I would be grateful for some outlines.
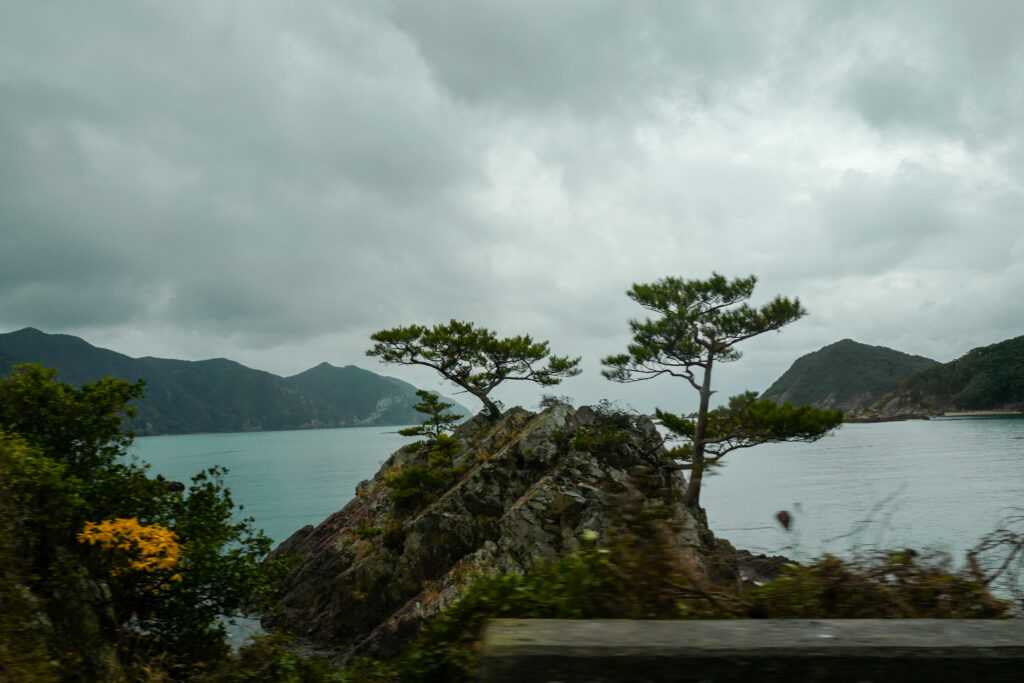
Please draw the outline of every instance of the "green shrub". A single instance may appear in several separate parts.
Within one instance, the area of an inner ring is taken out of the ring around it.
[[[346,679],[328,660],[305,655],[293,637],[279,632],[270,635],[256,636],[251,644],[240,649],[236,655],[222,662],[212,671],[198,677],[197,683],[234,683],[243,681],[251,683],[340,683]]]
[[[619,529],[608,549],[591,548],[523,575],[484,576],[473,583],[459,601],[431,621],[400,658],[386,664],[363,658],[345,671],[351,681],[471,681],[479,637],[486,622],[495,618],[673,618],[677,619],[724,618],[993,618],[1007,616],[1008,604],[992,597],[982,585],[950,570],[941,562],[921,562],[912,551],[878,555],[866,561],[846,562],[827,556],[806,566],[791,566],[775,579],[761,586],[738,588],[736,583],[715,585],[689,560],[666,551],[653,514],[636,515],[634,529]]]
[[[447,485],[446,479],[439,473],[423,465],[411,465],[389,476],[384,480],[391,489],[391,497],[397,507],[404,510],[411,510],[426,505],[435,498],[436,494],[444,490]]]
[[[410,465],[384,478],[391,490],[390,495],[398,510],[407,513],[424,508],[450,488],[457,478],[465,472],[464,468],[429,467],[422,465]]]
[[[202,661],[216,659],[227,653],[222,619],[262,605],[283,567],[280,563],[262,564],[271,541],[253,528],[251,519],[234,520],[235,506],[223,482],[224,470],[213,468],[195,476],[186,491],[175,491],[163,477],[150,477],[145,468],[126,456],[132,436],[121,431],[121,419],[134,413],[127,403],[141,396],[142,384],[108,378],[76,387],[55,380],[55,371],[27,364],[0,380],[0,506],[5,517],[0,544],[13,549],[17,559],[0,574],[0,595],[22,594],[49,625],[45,638],[49,659],[61,662],[63,677],[96,680],[124,677],[123,671],[152,661],[182,677]],[[175,579],[161,583],[138,571],[125,571],[124,556],[76,540],[87,522],[132,518],[144,526],[160,526],[174,531],[182,546]],[[0,613],[9,613],[6,596]],[[1,434],[18,434],[17,441]]]
[[[58,681],[60,672],[60,665],[53,657],[48,631],[40,618],[42,607],[40,600],[27,589],[33,582],[30,559],[36,541],[25,529],[33,522],[24,519],[24,509],[36,509],[51,501],[56,505],[78,506],[80,502],[64,479],[64,467],[45,458],[19,438],[0,433],[0,681]]]
[[[594,454],[607,455],[615,454],[620,447],[628,442],[629,434],[617,425],[610,424],[591,427],[577,427],[572,443],[572,448],[577,451],[589,452]]]
[[[993,597],[984,585],[962,574],[954,573],[945,561],[937,560],[922,563],[915,551],[906,550],[888,553],[878,553],[864,559],[848,562],[828,555],[805,566],[790,565],[777,577],[743,596],[745,616],[763,618],[1000,618],[1008,615],[1009,603]]]
[[[378,527],[369,527],[364,524],[357,527],[355,533],[358,538],[364,540],[368,540],[376,537],[382,534],[383,530]]]

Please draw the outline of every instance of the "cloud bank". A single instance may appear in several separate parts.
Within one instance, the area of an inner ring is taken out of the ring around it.
[[[845,337],[947,361],[977,346],[1024,334],[1024,134],[1024,45],[1017,35],[1024,13],[1020,2],[458,2],[138,2],[70,3],[35,0],[3,3],[0,22],[0,329],[28,326],[75,334],[125,353],[197,359],[222,355],[287,376],[325,360],[393,373],[421,386],[439,386],[429,372],[380,368],[362,356],[372,332],[395,325],[469,319],[505,334],[533,333],[560,354],[583,355],[586,373],[558,389],[581,403],[611,396],[643,410],[692,404],[687,387],[658,382],[620,387],[599,378],[599,360],[628,343],[627,320],[643,313],[623,295],[631,284],[665,276],[759,275],[758,297],[799,296],[812,314],[789,329],[748,342],[746,358],[719,373],[721,395],[766,388],[798,356]],[[504,402],[533,404],[540,391],[522,387],[497,392]]]

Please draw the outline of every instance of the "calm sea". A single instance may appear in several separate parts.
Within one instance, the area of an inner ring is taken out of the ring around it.
[[[858,547],[944,549],[959,554],[997,526],[1013,507],[1024,505],[1024,416],[991,418],[958,418],[878,424],[850,424],[814,444],[772,444],[728,454],[715,476],[706,478],[702,497],[713,531],[740,547],[759,552],[783,552],[802,560],[827,552],[846,554]],[[266,533],[278,543],[306,524],[317,524],[352,499],[357,482],[372,476],[391,452],[411,440],[388,427],[231,434],[186,435],[138,438],[132,450],[156,472],[182,482],[201,469],[217,464],[229,468],[227,482],[235,499]],[[791,532],[784,532],[774,519],[779,510],[787,510],[796,518]]]
[[[225,481],[236,504],[244,506],[244,516],[253,517],[259,527],[277,544],[307,524],[317,524],[349,502],[354,496],[356,483],[373,476],[393,451],[414,440],[397,434],[398,427],[366,427],[362,428],[160,436],[136,438],[131,451],[151,467],[151,472],[185,483],[197,472],[215,465],[229,468]]]

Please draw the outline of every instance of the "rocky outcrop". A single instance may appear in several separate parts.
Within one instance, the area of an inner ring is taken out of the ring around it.
[[[281,585],[275,614],[265,620],[268,626],[283,627],[333,652],[339,663],[354,654],[389,657],[412,638],[431,617],[456,600],[470,579],[484,573],[525,573],[536,565],[571,553],[596,534],[599,544],[620,517],[623,499],[665,510],[674,550],[701,563],[717,541],[681,503],[686,481],[663,457],[662,439],[648,418],[559,405],[537,415],[515,408],[493,423],[478,417],[460,426],[455,435],[459,441],[449,469],[451,483],[412,509],[396,503],[387,478],[416,466],[431,468],[425,448],[395,451],[375,477],[358,485],[356,498],[317,527],[305,527],[274,551],[295,553],[300,560]]]

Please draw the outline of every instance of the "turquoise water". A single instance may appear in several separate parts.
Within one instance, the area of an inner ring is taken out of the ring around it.
[[[356,483],[373,476],[392,452],[413,439],[396,434],[397,426],[336,429],[140,437],[135,440],[132,452],[152,467],[151,471],[173,480],[186,482],[197,472],[215,465],[228,468],[226,483],[236,504],[244,505],[244,515],[254,517],[258,526],[277,544],[307,524],[318,524],[353,498]]]
[[[719,475],[706,478],[702,499],[714,531],[739,546],[759,552],[786,552],[796,557],[812,557],[827,551],[844,554],[859,546],[939,548],[959,553],[995,527],[1012,507],[1024,505],[1024,418],[966,418],[844,426],[833,435],[812,444],[773,444],[728,454]],[[317,524],[352,499],[357,482],[372,476],[391,452],[411,440],[390,427],[150,437],[138,438],[132,450],[158,473],[182,481],[203,468],[218,464],[230,468],[227,481],[237,503],[278,543],[306,524]],[[773,518],[783,508],[796,515],[793,532],[783,532]]]

